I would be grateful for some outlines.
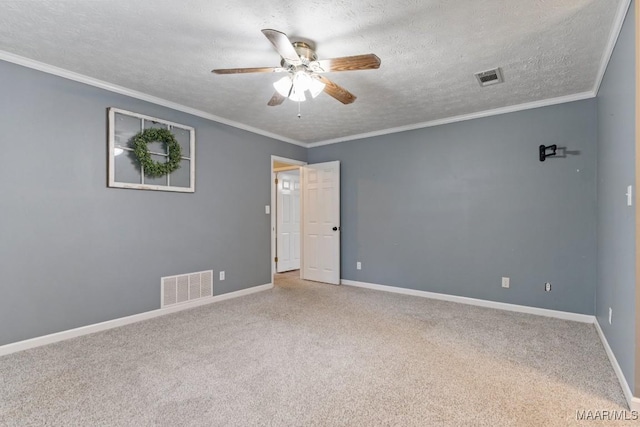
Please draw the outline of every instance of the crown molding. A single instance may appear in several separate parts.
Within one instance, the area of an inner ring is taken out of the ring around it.
[[[622,28],[627,13],[631,4],[631,0],[622,0],[619,5],[613,24],[609,39],[604,52],[603,55],[594,86],[593,92],[597,95],[603,80],[607,68]]]
[[[223,118],[200,110],[127,88],[54,66],[8,52],[0,50],[0,59],[5,61],[50,74],[94,87],[152,103],[161,106],[233,127],[270,138],[278,140],[303,147],[308,145],[299,141]]]
[[[595,97],[594,91],[589,91],[570,95],[531,102],[504,107],[451,117],[425,122],[371,132],[342,137],[308,144],[307,147],[310,148],[358,139],[368,138],[401,132],[431,127],[474,119],[487,117],[525,110],[565,103],[587,99]]]

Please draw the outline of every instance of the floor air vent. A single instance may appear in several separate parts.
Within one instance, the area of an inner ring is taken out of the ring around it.
[[[161,277],[161,307],[165,307],[198,299],[209,297],[213,296],[213,270],[166,277]]]
[[[504,81],[501,68],[497,68],[495,69],[489,70],[477,73],[475,75],[479,83],[482,87],[500,83]]]

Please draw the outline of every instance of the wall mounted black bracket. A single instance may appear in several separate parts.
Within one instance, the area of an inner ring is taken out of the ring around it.
[[[549,146],[541,145],[539,147],[539,161],[544,162],[547,157],[551,157],[556,155],[557,146],[558,145],[554,144]],[[550,154],[548,151],[551,150]]]

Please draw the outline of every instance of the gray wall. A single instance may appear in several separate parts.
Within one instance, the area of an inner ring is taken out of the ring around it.
[[[631,385],[633,377],[634,325],[633,210],[624,206],[624,188],[633,181],[633,17],[629,15],[597,99],[331,145],[307,150],[183,113],[0,61],[0,81],[4,82],[0,105],[2,153],[0,172],[0,292],[0,345],[11,342],[159,308],[159,277],[208,269],[227,271],[227,281],[214,283],[216,295],[270,282],[269,218],[263,211],[269,200],[269,163],[271,154],[314,162],[342,160],[342,277],[347,279],[588,314],[593,314],[598,276],[596,314]],[[198,160],[195,195],[106,188],[106,109],[111,105],[196,127]],[[557,144],[578,153],[540,163],[536,158],[538,144]],[[500,276],[511,276],[511,289],[500,288]],[[606,319],[608,307],[614,307],[614,324],[610,328]],[[545,280],[553,284],[552,293],[542,291]],[[356,261],[363,262],[363,271],[355,270]],[[596,186],[596,153],[599,178]]]
[[[635,207],[626,206],[626,187],[634,183],[635,177],[635,71],[635,48],[634,37],[635,25],[632,4],[623,27],[597,97],[598,108],[598,278],[596,304],[596,315],[628,383],[633,391],[634,377],[635,331]],[[608,312],[610,306],[613,310],[612,325],[608,324]]]
[[[160,277],[210,269],[227,271],[225,282],[214,281],[214,292],[220,294],[270,282],[270,220],[263,207],[270,203],[270,154],[306,160],[305,149],[158,106],[4,62],[0,62],[2,93],[0,97],[0,138],[2,150],[0,165],[0,345],[50,333],[160,308]],[[197,155],[196,193],[192,194],[116,189],[106,188],[107,108],[113,106],[196,127]]]
[[[309,163],[341,160],[342,278],[352,280],[587,314],[594,314],[596,243],[596,100],[565,104],[309,149]],[[538,162],[539,144],[557,144],[580,154]],[[511,289],[500,288],[501,276],[511,277]],[[552,282],[552,293],[543,292],[545,281]],[[362,271],[355,270],[356,261],[362,261]]]

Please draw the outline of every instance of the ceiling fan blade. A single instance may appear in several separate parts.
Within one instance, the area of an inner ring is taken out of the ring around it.
[[[336,58],[316,61],[319,69],[314,69],[314,71],[321,72],[344,71],[378,69],[381,63],[380,59],[374,54],[366,54],[364,55],[360,55]]]
[[[287,35],[279,31],[271,29],[263,29],[262,32],[268,39],[282,58],[288,63],[297,66],[303,64]]]
[[[270,106],[277,106],[282,104],[286,99],[286,97],[282,95],[278,92],[276,91],[270,100],[267,105]]]
[[[220,69],[216,69],[212,70],[212,73],[219,74],[229,74],[252,73],[282,72],[287,71],[283,68],[279,67],[258,67],[256,68],[240,68]]]
[[[352,103],[356,100],[356,96],[352,94],[345,89],[323,76],[317,75],[315,77],[325,84],[324,92],[336,99],[344,104],[348,104]]]

